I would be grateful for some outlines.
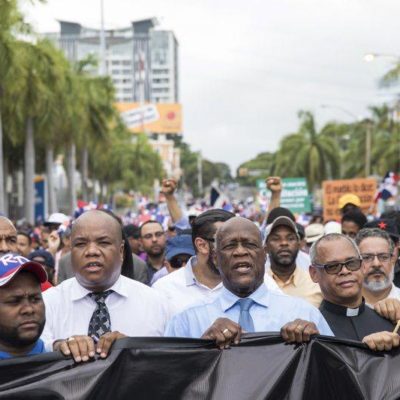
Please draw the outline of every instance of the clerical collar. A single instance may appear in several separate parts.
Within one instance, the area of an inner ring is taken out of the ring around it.
[[[365,308],[365,302],[364,297],[361,304],[358,308],[349,308],[340,305],[334,304],[326,300],[323,300],[320,307],[322,309],[324,309],[338,315],[344,315],[342,316],[352,317],[357,316],[364,312]]]

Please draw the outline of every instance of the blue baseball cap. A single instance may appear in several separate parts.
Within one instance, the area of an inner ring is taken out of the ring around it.
[[[4,286],[11,280],[21,271],[27,271],[33,273],[38,279],[41,284],[47,281],[47,274],[43,266],[36,262],[30,260],[18,254],[12,253],[8,253],[0,258],[0,287]]]
[[[192,243],[192,239],[191,235],[178,235],[174,237],[167,240],[166,249],[166,260],[169,261],[175,256],[181,254],[187,254],[191,256],[195,256],[195,251]]]

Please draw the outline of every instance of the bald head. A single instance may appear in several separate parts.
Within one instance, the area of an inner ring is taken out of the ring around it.
[[[77,219],[72,229],[71,238],[71,255],[72,265],[76,278],[81,285],[87,289],[94,292],[101,292],[107,290],[116,282],[120,275],[123,258],[124,245],[122,238],[122,228],[118,220],[111,214],[97,210],[93,210],[85,213]]]
[[[103,211],[97,210],[92,210],[86,212],[79,217],[72,226],[71,233],[71,238],[73,239],[77,232],[80,232],[80,230],[83,226],[87,226],[88,224],[95,229],[102,229],[105,225],[115,233],[115,237],[119,239],[120,242],[122,242],[122,228],[119,222],[116,217],[109,213]]]
[[[15,231],[16,233],[16,229],[11,220],[4,216],[0,216],[0,233],[4,230],[6,229],[10,229]]]
[[[247,219],[242,217],[233,217],[227,221],[217,230],[216,237],[216,245],[217,251],[220,245],[221,239],[227,234],[233,232],[244,232],[253,233],[260,238],[260,244],[262,243],[262,239],[260,231],[254,223]]]
[[[10,252],[17,252],[17,232],[15,227],[11,221],[7,218],[1,215],[0,220],[0,256]]]
[[[221,275],[224,286],[231,292],[240,297],[247,297],[257,289],[263,282],[264,276],[265,252],[262,245],[261,233],[254,223],[244,218],[238,217],[234,217],[225,222],[217,231],[216,242],[216,254],[217,262]]]

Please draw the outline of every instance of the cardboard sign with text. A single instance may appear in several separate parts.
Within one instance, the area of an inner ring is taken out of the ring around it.
[[[341,215],[338,205],[339,198],[343,195],[349,193],[357,195],[360,198],[362,211],[367,214],[374,201],[374,197],[376,192],[377,184],[374,179],[367,179],[359,178],[361,179],[339,180],[323,181],[323,199],[324,221],[335,220],[340,221]]]

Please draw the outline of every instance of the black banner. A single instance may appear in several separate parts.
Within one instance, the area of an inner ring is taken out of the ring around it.
[[[56,352],[25,358],[0,361],[0,399],[67,399],[120,400],[127,399],[144,400],[171,399],[210,400],[313,399],[392,400],[400,398],[400,363],[399,348],[389,352],[372,352],[358,342],[338,340],[321,336],[314,338],[310,343],[302,345],[286,345],[278,334],[251,334],[244,337],[240,345],[221,351],[215,348],[212,342],[201,340],[161,338],[131,338],[119,340],[108,358],[77,365],[70,359],[66,359]]]

